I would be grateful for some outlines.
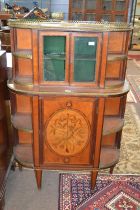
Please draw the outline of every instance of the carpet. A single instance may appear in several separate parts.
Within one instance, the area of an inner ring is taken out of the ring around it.
[[[139,67],[140,67],[140,55],[139,51],[135,52],[135,50],[133,53],[135,54],[128,54],[128,58],[129,60],[133,60],[135,64]],[[131,53],[132,53],[133,52],[131,52]]]
[[[132,92],[135,94],[135,98],[139,101],[140,101],[140,76],[136,75],[127,75],[127,80],[129,81]]]
[[[131,59],[140,60],[140,53],[136,54],[128,54],[128,59]]]
[[[62,210],[136,210],[140,209],[140,176],[128,175],[106,175],[100,174],[97,178],[96,185],[93,191],[90,188],[90,174],[61,174],[60,179],[60,204],[59,209]]]
[[[137,103],[137,101],[134,94],[133,94],[132,90],[130,90],[127,95],[127,102],[130,103]]]

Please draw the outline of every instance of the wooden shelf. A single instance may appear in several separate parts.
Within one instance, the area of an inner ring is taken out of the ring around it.
[[[119,80],[109,80],[105,81],[105,88],[117,88],[123,86],[124,82],[125,81]]]
[[[94,88],[89,88],[91,89],[85,87],[80,88],[76,87],[77,88],[70,86],[72,87],[66,86],[43,86],[35,87],[31,85],[23,85],[18,82],[14,82],[9,81],[8,84],[9,89],[16,92],[17,93],[21,93],[26,95],[33,94],[38,94],[43,96],[44,94],[48,94],[48,95],[52,94],[59,95],[67,95],[68,93],[72,95],[73,96],[101,96],[105,97],[114,96],[118,96],[128,92],[129,90],[129,84],[126,79],[124,86],[117,87],[113,89],[109,88],[108,87],[104,89]]]
[[[32,59],[32,51],[30,50],[25,50],[27,51],[23,50],[21,51],[17,51],[12,53],[13,55],[13,56],[21,58]]]
[[[31,114],[21,113],[16,113],[16,114],[11,116],[11,121],[13,126],[17,129],[32,133],[33,132],[32,127],[32,121]]]
[[[107,147],[107,148],[105,147],[101,149],[100,161],[100,165],[99,167],[100,169],[109,168],[112,166],[113,166],[118,163],[120,154],[120,150],[116,148],[111,148]]]
[[[22,145],[18,145],[14,147],[13,151],[15,158],[21,165],[31,168],[33,168],[33,156],[32,147],[31,145],[23,144]]]
[[[33,86],[33,80],[31,76],[25,76],[27,77],[23,76],[25,77],[21,76],[22,77],[19,76],[15,78],[14,81],[15,83],[23,86]]]
[[[104,121],[103,132],[103,136],[108,135],[112,133],[113,133],[117,132],[121,130],[124,124],[124,119],[122,119],[118,117],[105,117]]]
[[[110,61],[108,62],[112,61],[125,60],[127,59],[127,55],[123,54],[109,54],[107,58],[107,61]]]
[[[33,156],[32,145],[22,144],[22,145],[20,144],[14,147],[14,155],[16,160],[22,165],[26,167],[32,168],[33,166]],[[116,148],[109,147],[105,147],[101,149],[100,164],[100,169],[106,168],[110,167],[114,165],[118,162],[119,158],[120,150]],[[57,168],[58,170],[58,165],[56,163],[57,167],[55,167],[55,163],[51,166],[50,170],[51,169],[55,170]],[[91,168],[92,171],[92,167],[89,168],[89,166],[85,166],[84,170],[88,169],[87,170]],[[63,165],[62,164],[59,168],[61,170],[63,169]],[[72,168],[77,167],[77,169],[78,171],[81,167],[79,169],[77,165]],[[65,167],[64,170],[67,170]],[[49,165],[48,168],[49,170]]]

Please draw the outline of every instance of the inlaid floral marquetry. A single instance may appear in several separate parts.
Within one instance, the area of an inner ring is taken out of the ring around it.
[[[49,145],[53,151],[60,155],[65,156],[71,156],[81,152],[86,146],[89,141],[90,132],[90,128],[89,123],[86,118],[82,113],[77,110],[71,109],[63,109],[58,111],[53,114],[49,120],[49,121],[46,126],[45,133],[45,143],[49,144]]]

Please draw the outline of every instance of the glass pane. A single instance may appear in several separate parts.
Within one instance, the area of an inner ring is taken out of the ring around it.
[[[103,3],[103,9],[106,10],[112,10],[112,1],[106,0],[104,0]]]
[[[83,15],[82,14],[74,13],[72,15],[72,20],[76,20],[79,21],[83,20]]]
[[[125,10],[125,1],[117,1],[116,4],[116,11],[121,11]]]
[[[77,8],[82,9],[83,7],[83,0],[73,0],[72,8],[73,6],[73,8]]]
[[[124,16],[122,15],[116,15],[115,19],[117,23],[118,22],[123,22],[124,20]]]
[[[111,16],[109,15],[103,15],[102,18],[102,20],[107,21],[111,21]]]
[[[74,81],[79,82],[91,82],[95,80],[95,76],[96,58],[97,38],[96,37],[76,37],[75,40],[74,58]]]
[[[64,81],[65,79],[65,49],[66,37],[60,36],[44,36],[44,73],[44,80],[47,81]]]
[[[96,19],[96,15],[94,14],[86,14],[86,20],[89,21],[95,21]]]
[[[74,67],[75,68],[74,75],[74,81],[79,82],[93,82],[95,79],[95,68],[96,62],[94,61],[88,61],[82,60],[84,61],[75,60]]]
[[[87,0],[86,3],[86,9],[96,9],[96,0]]]

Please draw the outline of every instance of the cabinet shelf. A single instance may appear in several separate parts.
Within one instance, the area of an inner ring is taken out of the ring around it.
[[[127,55],[123,54],[109,54],[107,57],[107,61],[110,61],[108,62],[112,61],[116,61],[121,60],[119,61],[123,60],[126,60],[127,59]]]
[[[21,113],[16,113],[16,114],[11,116],[11,121],[13,126],[17,129],[25,131],[31,133],[33,132],[32,127],[32,121],[31,114]]]
[[[20,130],[24,130],[25,131],[33,133],[32,132],[32,123],[31,114],[28,114],[18,113],[14,115],[12,115],[11,120],[14,127]],[[124,120],[117,117],[105,117],[104,121],[103,132],[103,136],[113,133],[117,132],[122,129],[122,128],[124,124]]]
[[[105,81],[105,88],[117,88],[123,86],[124,82],[125,81],[119,80],[109,80]]]
[[[21,58],[32,59],[32,53],[29,49],[29,51],[19,51],[11,53],[13,54],[13,56]]]
[[[26,144],[19,144],[15,146],[13,150],[15,158],[20,164],[26,167],[33,168],[33,154],[32,145]],[[110,167],[114,165],[118,162],[119,158],[120,150],[116,148],[108,147],[103,147],[101,148],[100,163],[100,169],[102,169]],[[92,170],[92,166],[90,165],[89,165],[82,167],[80,166],[79,168],[76,164],[76,166],[70,166],[74,169],[77,168],[77,170]],[[53,167],[53,165],[51,166],[48,165],[48,169],[57,169],[57,162],[55,165],[55,162]],[[62,164],[60,168],[59,166],[59,170],[63,170],[63,166]],[[65,170],[67,170],[66,167]]]
[[[13,148],[13,152],[16,160],[21,164],[24,166],[31,168],[33,168],[33,158],[32,145],[22,144],[21,146],[20,144],[18,145]]]
[[[112,133],[113,133],[117,132],[121,130],[124,124],[124,119],[122,119],[118,117],[105,117],[104,121],[103,132],[103,136],[108,135]]]
[[[50,94],[60,95],[60,94],[64,96],[65,95],[70,94],[73,96],[106,96],[104,97],[114,96],[118,95],[119,96],[128,92],[129,90],[129,84],[126,79],[124,85],[125,86],[119,86],[112,90],[111,88],[107,88],[100,90],[102,89],[96,88],[90,88],[90,90],[87,86],[87,88],[79,88],[64,86],[65,87],[61,86],[40,86],[36,88],[37,87],[29,86],[22,86],[14,83],[10,81],[8,82],[8,86],[11,91],[16,91],[17,94],[20,93],[27,95],[30,94],[38,94],[43,96],[45,94],[52,95]]]
[[[99,167],[100,169],[109,168],[112,166],[113,166],[118,163],[120,154],[120,150],[116,148],[106,147],[102,147],[101,150],[100,161],[100,165]]]
[[[26,76],[22,77],[21,75],[21,77],[19,76],[15,78],[14,81],[16,83],[20,85],[27,86],[32,86],[33,84],[33,80],[31,76]]]

